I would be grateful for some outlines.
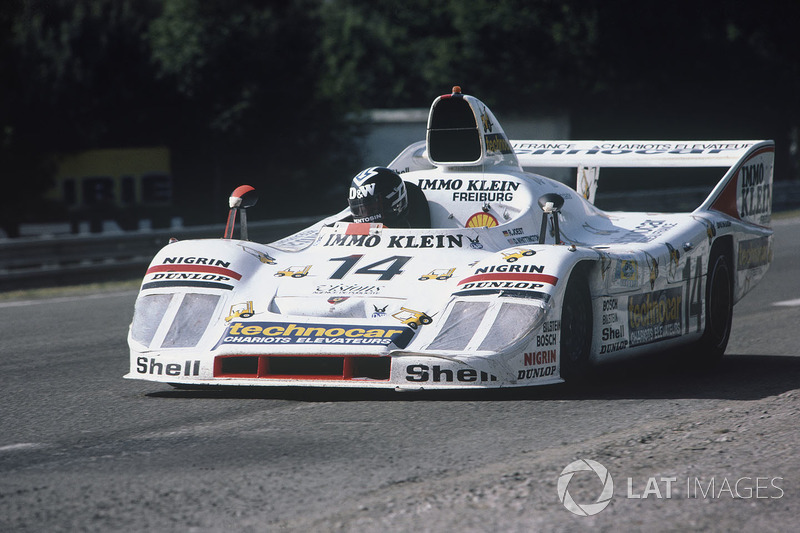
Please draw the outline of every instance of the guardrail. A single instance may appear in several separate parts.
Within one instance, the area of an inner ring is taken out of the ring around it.
[[[62,285],[141,277],[155,253],[174,237],[180,240],[221,237],[224,231],[223,224],[170,229],[90,235],[74,235],[46,238],[28,238],[0,240],[0,291],[21,288]],[[709,187],[606,193],[598,192],[596,203],[603,210],[684,212],[693,210],[703,201],[709,192]],[[257,242],[272,242],[314,224],[320,217],[299,218],[252,222],[248,224],[250,240]],[[783,211],[800,207],[800,182],[775,182],[773,189],[773,211]]]
[[[143,276],[146,268],[157,251],[167,244],[172,237],[182,240],[209,238],[220,238],[224,231],[224,224],[192,227],[87,235],[70,235],[57,237],[8,239],[0,241],[0,290],[72,284],[130,278]],[[300,230],[318,221],[319,217],[298,218],[248,223],[249,239],[258,242],[271,242]]]

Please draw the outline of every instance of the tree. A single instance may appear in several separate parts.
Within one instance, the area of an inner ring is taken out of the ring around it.
[[[457,84],[499,110],[538,110],[566,106],[575,95],[594,90],[595,78],[585,74],[593,59],[597,30],[597,8],[573,2],[506,0],[488,0],[435,2],[412,0],[405,2],[354,0],[332,0],[322,5],[323,25],[320,49],[324,59],[325,88],[332,94],[348,98],[363,108],[417,106]]]
[[[319,58],[315,53],[319,24],[318,2],[302,0],[289,3],[239,2],[234,9],[227,1],[174,0],[165,3],[163,12],[150,24],[147,36],[151,46],[157,78],[175,88],[183,108],[185,133],[175,144],[182,165],[198,178],[211,169],[211,191],[202,191],[219,213],[225,206],[220,200],[241,181],[266,188],[277,201],[268,204],[264,194],[258,210],[267,204],[270,216],[296,214],[298,209],[319,209],[320,191],[327,187],[332,178],[331,163],[347,164],[347,159],[337,154],[347,154],[352,143],[343,119],[344,108],[330,95],[319,89]],[[198,205],[210,206],[209,202],[196,195]],[[282,201],[297,197],[300,201]]]

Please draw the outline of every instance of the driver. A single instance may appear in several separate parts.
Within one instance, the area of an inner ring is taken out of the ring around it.
[[[409,227],[408,218],[408,197],[405,183],[396,172],[384,167],[372,167],[364,170],[353,178],[349,192],[349,206],[355,223],[381,223],[388,227],[401,228]]]

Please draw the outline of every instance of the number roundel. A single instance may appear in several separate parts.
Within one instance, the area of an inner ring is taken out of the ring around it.
[[[370,264],[360,268],[355,271],[356,274],[366,274],[377,275],[379,280],[386,281],[390,280],[395,276],[403,272],[402,267],[412,258],[409,256],[392,256],[390,257]],[[359,261],[364,255],[351,255],[349,256],[329,259],[329,261],[341,261],[342,265],[331,275],[329,279],[343,279]],[[381,269],[376,268],[387,264],[386,268]]]

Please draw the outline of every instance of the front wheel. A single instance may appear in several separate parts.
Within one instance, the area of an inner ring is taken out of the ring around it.
[[[590,354],[592,343],[592,312],[591,297],[586,277],[574,271],[569,280],[565,291],[561,319],[560,345],[561,357],[561,375],[567,382],[580,380],[588,374],[590,366]]]

